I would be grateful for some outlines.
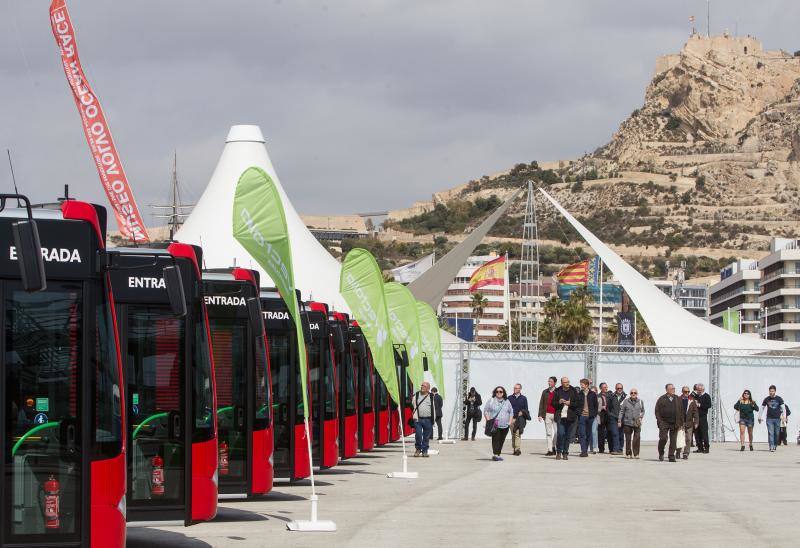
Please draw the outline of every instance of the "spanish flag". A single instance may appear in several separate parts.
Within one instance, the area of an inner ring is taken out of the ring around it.
[[[563,268],[557,273],[558,283],[564,285],[586,285],[588,280],[589,272],[589,261],[588,260],[568,265]]]
[[[489,285],[503,285],[505,282],[505,277],[506,257],[502,256],[484,264],[475,271],[470,278],[470,293],[480,288]]]

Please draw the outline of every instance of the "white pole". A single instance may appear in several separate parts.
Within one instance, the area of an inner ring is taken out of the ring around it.
[[[418,479],[418,472],[408,472],[408,458],[406,452],[405,438],[403,424],[404,420],[403,413],[403,407],[402,403],[398,403],[397,407],[399,419],[399,427],[401,439],[401,443],[403,452],[402,461],[402,472],[395,472],[387,473],[387,478],[404,479]],[[399,392],[399,385],[398,387],[398,394]],[[398,378],[398,383],[400,382]]]
[[[604,324],[603,307],[603,262],[601,259],[599,262],[600,292],[600,311],[599,332],[599,336],[598,343],[601,347],[602,352],[603,338],[603,328]]]
[[[336,525],[333,521],[327,520],[317,520],[317,513],[318,496],[315,490],[315,481],[313,468],[312,464],[313,460],[312,444],[309,425],[308,414],[304,417],[304,423],[309,461],[311,489],[311,517],[310,521],[302,520],[289,521],[286,528],[292,531],[307,532],[323,531],[336,532]]]
[[[636,311],[634,311],[634,352],[636,351],[637,341],[637,317],[638,315]]]
[[[504,273],[505,307],[505,314],[508,325],[508,335],[509,351],[511,348],[512,338],[511,333],[512,329],[512,325],[510,309],[510,295],[509,272],[509,268],[508,253],[506,253],[506,257]]]

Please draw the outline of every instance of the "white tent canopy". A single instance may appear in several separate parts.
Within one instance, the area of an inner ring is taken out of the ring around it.
[[[662,347],[702,347],[759,350],[763,351],[785,349],[798,346],[795,343],[758,339],[730,332],[714,325],[692,314],[684,309],[628,264],[575,218],[544,190],[538,189],[579,233],[612,272],[635,304],[654,338],[656,345]]]
[[[325,302],[336,310],[344,312],[350,311],[339,292],[340,263],[320,244],[303,223],[293,206],[280,182],[267,152],[263,135],[259,127],[254,125],[237,125],[231,127],[221,156],[214,172],[204,192],[192,212],[176,235],[176,240],[202,246],[204,253],[204,268],[222,268],[237,266],[259,270],[263,286],[274,285],[269,277],[235,239],[232,234],[232,215],[235,190],[240,176],[248,167],[255,166],[264,169],[274,181],[282,199],[291,242],[296,287],[300,290],[303,299]]]

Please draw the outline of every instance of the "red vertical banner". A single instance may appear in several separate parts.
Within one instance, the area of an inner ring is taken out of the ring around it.
[[[135,200],[99,100],[91,88],[82,68],[78,53],[74,29],[64,0],[53,0],[50,6],[50,18],[52,30],[61,54],[63,68],[77,106],[86,138],[103,186],[116,217],[119,229],[123,237],[137,242],[146,243],[150,240]]]

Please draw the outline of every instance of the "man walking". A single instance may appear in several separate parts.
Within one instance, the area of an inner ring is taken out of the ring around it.
[[[428,457],[429,440],[432,435],[432,425],[435,409],[432,397],[430,391],[430,384],[426,381],[421,384],[420,389],[412,398],[412,417],[415,422],[415,457]]]
[[[682,387],[681,401],[684,413],[684,430],[683,434],[685,438],[685,445],[683,449],[683,460],[687,460],[689,455],[693,437],[693,433],[699,424],[699,412],[697,403],[691,395],[688,385]],[[679,458],[680,450],[675,453],[675,459]]]
[[[431,391],[435,412],[435,423],[437,428],[438,440],[442,440],[443,438],[442,434],[443,430],[442,426],[443,408],[443,400],[436,387],[432,387]],[[430,439],[433,439],[433,427],[431,429]]]
[[[669,443],[668,457],[670,462],[676,462],[675,456],[678,432],[683,426],[683,406],[680,400],[676,395],[674,385],[670,383],[665,386],[666,393],[657,400],[655,407],[655,414],[659,431],[658,453],[660,462],[664,460],[664,450],[668,439]]]
[[[544,389],[540,397],[538,416],[539,422],[544,422],[546,437],[546,445],[547,451],[546,456],[553,456],[556,452],[556,439],[555,404],[554,395],[557,379],[554,375],[548,378],[548,387]]]
[[[580,414],[578,418],[578,425],[579,439],[581,450],[580,457],[588,457],[588,451],[591,440],[592,430],[592,424],[597,414],[598,403],[597,402],[597,394],[590,390],[590,381],[584,378],[580,380],[581,389],[578,395],[578,407]]]
[[[697,403],[699,414],[699,424],[695,433],[696,453],[709,453],[709,436],[708,413],[712,405],[712,399],[710,395],[705,392],[705,388],[702,383],[694,384],[694,392],[693,397]]]
[[[511,421],[512,443],[513,453],[516,457],[521,455],[521,436],[524,430],[526,422],[530,417],[527,398],[521,394],[522,387],[520,383],[514,384],[513,393],[508,399],[512,406],[513,414]]]
[[[609,395],[607,383],[601,383],[599,386],[600,390],[598,394],[598,415],[599,419],[598,428],[598,450],[600,453],[604,453],[606,444],[608,425],[608,419],[607,404]],[[610,439],[609,440],[609,452],[611,452],[611,448]]]
[[[769,388],[769,395],[763,400],[761,409],[759,411],[758,420],[761,424],[764,411],[766,408],[766,424],[768,432],[768,440],[770,452],[774,452],[779,442],[779,436],[781,421],[786,421],[786,407],[783,399],[776,394],[776,386],[772,384]]]
[[[561,386],[555,390],[553,399],[555,403],[555,417],[557,425],[557,433],[556,460],[568,460],[569,446],[570,442],[574,439],[577,425],[577,418],[579,413],[578,400],[578,391],[570,385],[569,377],[562,377],[561,382]]]
[[[620,408],[622,403],[626,397],[622,383],[616,383],[614,392],[607,400],[608,425],[609,447],[610,454],[614,455],[618,455],[622,454],[622,449],[624,441],[624,434],[622,429],[618,427]]]

